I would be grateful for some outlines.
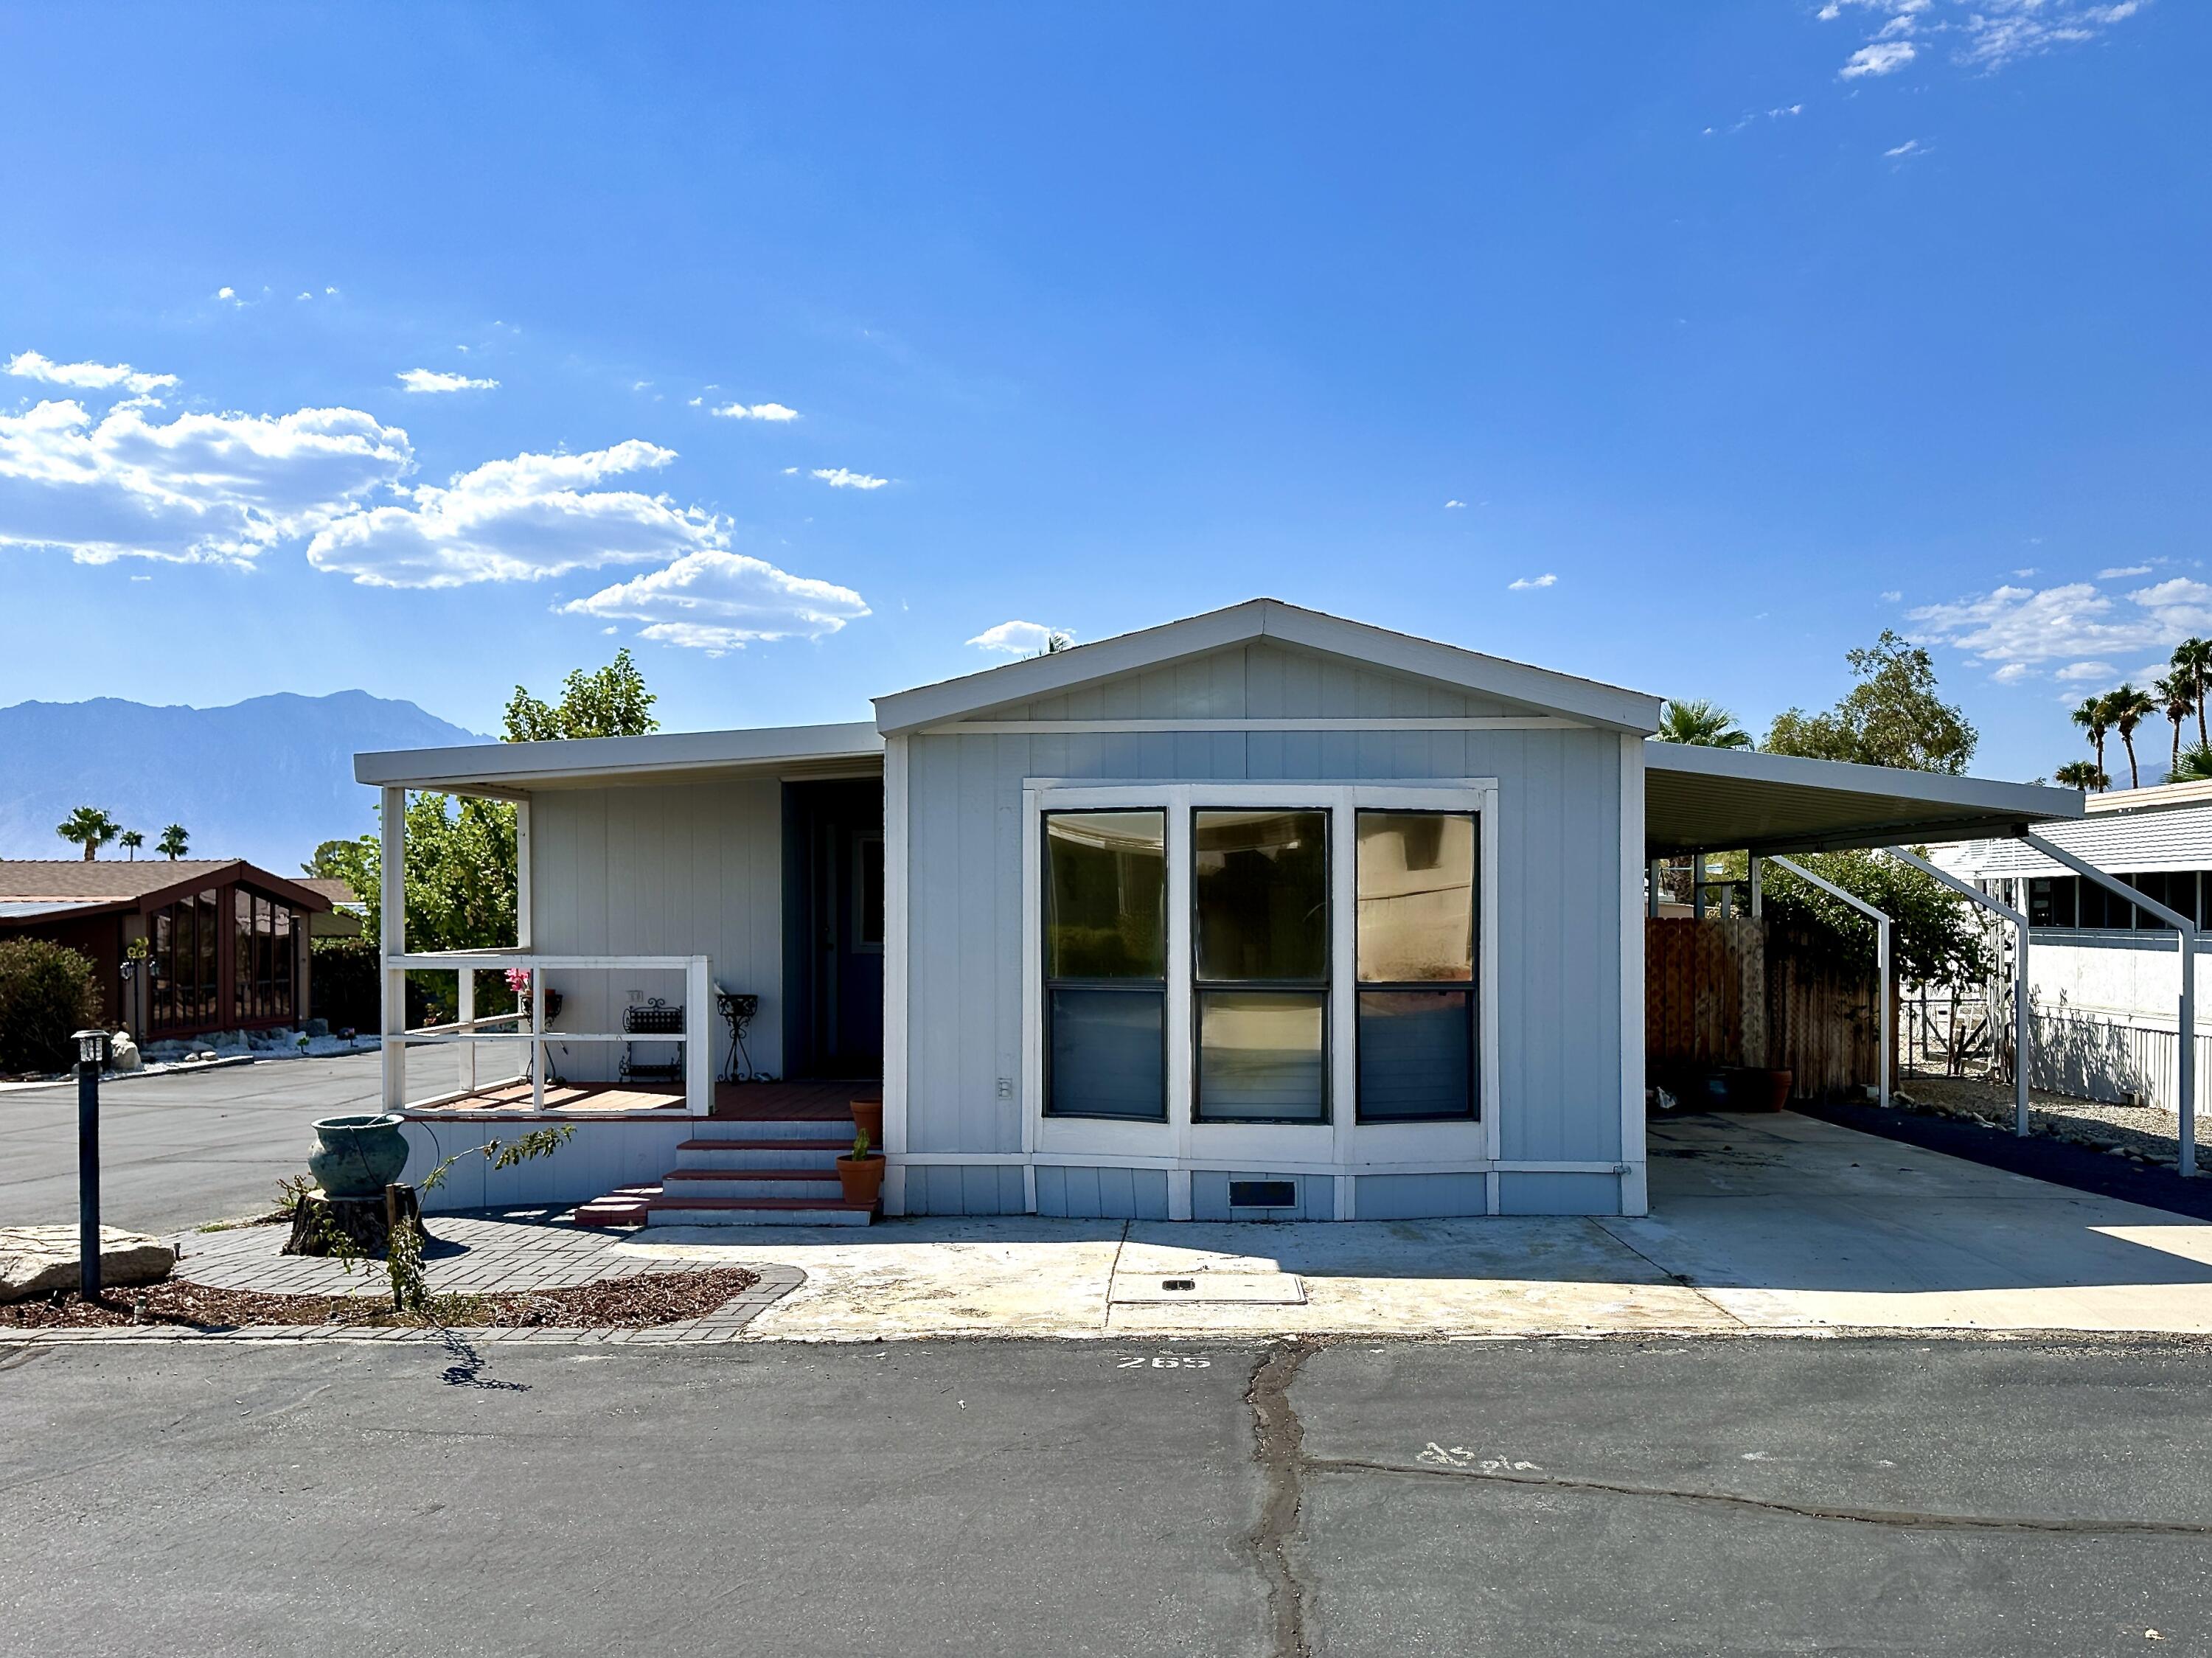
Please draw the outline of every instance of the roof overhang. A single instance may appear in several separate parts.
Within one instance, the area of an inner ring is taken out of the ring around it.
[[[1351,621],[1263,598],[1170,623],[1005,665],[961,677],[874,699],[878,726],[887,738],[971,717],[1205,654],[1261,638],[1473,691],[1543,714],[1564,715],[1595,726],[1645,735],[1657,727],[1661,698]]]
[[[2070,790],[1761,753],[1650,742],[1644,745],[1646,839],[1648,855],[1742,849],[1768,854],[1902,845],[1922,845],[2017,835],[2033,824],[2082,817],[2082,796]]]
[[[872,722],[616,737],[356,753],[356,780],[368,786],[489,795],[526,794],[535,789],[669,780],[698,780],[717,774],[738,775],[815,766],[861,771],[880,767],[883,744]]]

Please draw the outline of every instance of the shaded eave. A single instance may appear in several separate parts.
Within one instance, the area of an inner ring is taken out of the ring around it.
[[[497,796],[546,788],[669,780],[700,780],[720,774],[736,775],[814,768],[864,772],[881,767],[882,740],[872,722],[463,746],[358,753],[355,757],[356,780],[369,786]]]
[[[992,712],[1263,638],[1470,691],[1595,726],[1642,735],[1656,729],[1661,698],[1352,621],[1268,598],[1258,598],[1201,615],[874,699],[878,726],[887,738]]]
[[[1744,849],[1765,854],[1902,845],[1923,845],[2018,835],[2033,824],[2082,817],[2082,796],[2072,790],[1759,753],[1650,742],[1644,744],[1646,842],[1648,855]]]

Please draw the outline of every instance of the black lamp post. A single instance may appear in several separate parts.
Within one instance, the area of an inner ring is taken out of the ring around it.
[[[106,1030],[94,1029],[73,1033],[78,1048],[81,1297],[89,1302],[100,1294],[100,1228],[99,1214],[98,1108],[100,1077],[108,1054],[110,1038]]]

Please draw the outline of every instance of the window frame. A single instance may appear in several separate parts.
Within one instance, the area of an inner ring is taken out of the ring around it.
[[[1038,1021],[1042,1036],[1040,1112],[1052,1121],[1158,1126],[1174,1121],[1174,1105],[1169,1068],[1170,1020],[1167,1011],[1174,975],[1169,957],[1172,879],[1164,879],[1161,902],[1162,970],[1159,978],[1047,977],[1043,940],[1050,916],[1042,886],[1035,888],[1036,914],[1030,930],[1037,956],[1035,974],[1041,993]],[[1093,991],[1159,996],[1161,1007],[1159,1066],[1161,1111],[1158,1117],[1057,1110],[1052,1108],[1052,1007],[1055,992]],[[1049,866],[1049,823],[1052,818],[1091,815],[1123,815],[1152,809],[1140,806],[1049,807],[1037,813],[1032,840],[1037,853],[1037,880],[1042,880]],[[1161,810],[1164,878],[1173,838],[1167,813]]]
[[[1353,1113],[1358,1122],[1376,1126],[1482,1121],[1485,1104],[1481,1082],[1485,1057],[1482,1011],[1486,998],[1483,932],[1485,916],[1484,870],[1488,828],[1481,811],[1437,807],[1407,808],[1368,805],[1355,809],[1352,833],[1355,862],[1350,874],[1353,907],[1352,1023],[1350,1037],[1353,1048]],[[1471,817],[1475,841],[1469,896],[1473,963],[1468,980],[1367,981],[1359,976],[1358,927],[1358,874],[1356,859],[1359,816],[1371,814],[1390,817]],[[1402,992],[1441,995],[1456,993],[1466,997],[1468,1044],[1468,1109],[1462,1111],[1377,1117],[1367,1116],[1359,1090],[1358,1051],[1364,1029],[1359,1017],[1359,998],[1364,994]]]

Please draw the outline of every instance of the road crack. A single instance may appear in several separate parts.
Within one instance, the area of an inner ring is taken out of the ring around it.
[[[1734,1493],[1498,1469],[1408,1465],[1353,1458],[1300,1459],[1301,1468],[1320,1472],[1374,1473],[1709,1503],[1820,1520],[1911,1529],[1980,1531],[2079,1535],[2212,1536],[2212,1524],[2122,1519],[1990,1515],[1868,1508],[1762,1498]]]
[[[1290,1557],[1289,1546],[1298,1527],[1303,1501],[1303,1470],[1310,1465],[1303,1454],[1303,1427],[1287,1394],[1299,1370],[1316,1346],[1294,1339],[1271,1346],[1255,1368],[1244,1397],[1254,1419],[1254,1459],[1262,1473],[1263,1495],[1261,1515],[1245,1540],[1266,1586],[1273,1658],[1311,1658],[1305,1630],[1305,1591]]]

